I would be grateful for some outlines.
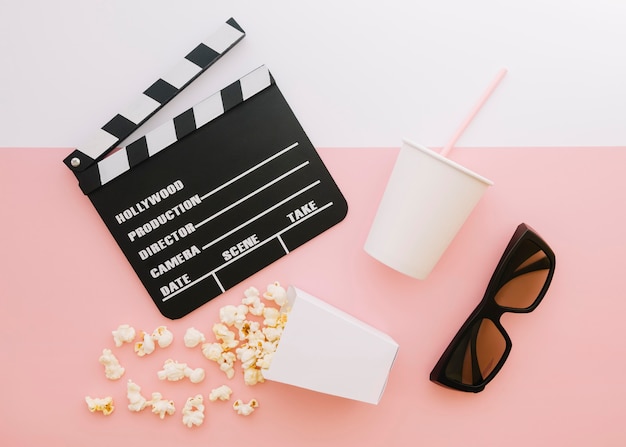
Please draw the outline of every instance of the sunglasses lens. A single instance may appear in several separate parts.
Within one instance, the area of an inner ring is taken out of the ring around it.
[[[495,298],[497,304],[504,307],[522,310],[531,307],[537,299],[547,280],[552,267],[551,262],[544,251],[536,244],[529,240],[524,240],[512,256]]]
[[[448,379],[466,385],[477,385],[484,381],[503,360],[506,349],[506,341],[499,329],[491,320],[486,318],[477,322],[469,329],[452,354],[446,368],[445,373]]]

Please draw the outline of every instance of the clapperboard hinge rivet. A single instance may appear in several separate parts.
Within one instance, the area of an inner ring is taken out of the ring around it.
[[[79,158],[75,157],[73,158],[72,158],[70,162],[72,167],[76,168],[80,166],[81,162]]]

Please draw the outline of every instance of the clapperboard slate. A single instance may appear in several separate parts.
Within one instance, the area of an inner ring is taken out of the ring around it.
[[[117,151],[112,151],[126,137],[246,35],[234,20],[230,19],[214,34],[189,53],[181,63],[147,89],[133,105],[103,126],[89,143],[70,154],[64,161],[77,177],[82,190],[90,199],[162,314],[171,319],[180,318],[341,221],[348,211],[345,200],[281,93],[267,68],[260,67],[173,119]]]

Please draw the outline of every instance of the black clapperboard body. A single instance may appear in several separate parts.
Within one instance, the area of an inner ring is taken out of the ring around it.
[[[88,196],[162,314],[171,319],[182,317],[341,221],[347,213],[346,201],[265,66],[260,67],[137,140],[105,157],[112,149],[243,37],[243,29],[231,18],[219,31],[197,47],[170,73],[152,85],[126,113],[120,113],[102,128],[88,145],[73,152],[64,160],[77,176],[81,188]]]

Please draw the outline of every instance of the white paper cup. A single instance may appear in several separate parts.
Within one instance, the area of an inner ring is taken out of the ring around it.
[[[404,274],[419,279],[426,279],[486,190],[493,182],[423,146],[404,140],[365,244],[364,249],[371,256],[390,267]]]

